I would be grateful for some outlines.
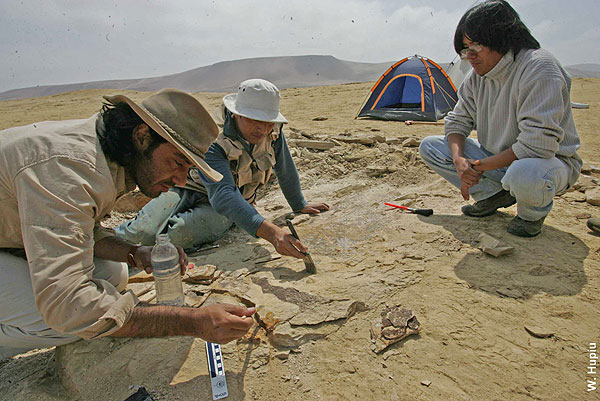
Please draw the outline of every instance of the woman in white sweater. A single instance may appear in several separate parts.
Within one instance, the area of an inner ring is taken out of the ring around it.
[[[542,49],[513,8],[504,0],[488,0],[469,9],[460,20],[455,33],[454,46],[458,54],[469,61],[473,69],[458,90],[458,103],[445,119],[445,135],[428,137],[421,144],[420,153],[426,163],[438,173],[460,189],[465,200],[472,196],[476,203],[463,206],[462,211],[466,216],[481,217],[494,214],[497,209],[517,204],[518,215],[509,224],[508,233],[529,238],[539,234],[545,218],[552,208],[554,195],[564,191],[576,182],[583,162],[576,152],[580,145],[570,106],[570,77],[557,60],[547,51]],[[477,131],[477,139],[468,138],[473,129]]]

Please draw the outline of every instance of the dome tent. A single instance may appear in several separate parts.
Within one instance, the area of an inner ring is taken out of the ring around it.
[[[369,117],[378,119],[402,121],[412,120],[419,121],[436,121],[444,117],[455,105],[457,101],[456,87],[443,69],[438,64],[427,58],[417,55],[400,60],[390,67],[375,84],[371,90],[370,95],[356,117]]]

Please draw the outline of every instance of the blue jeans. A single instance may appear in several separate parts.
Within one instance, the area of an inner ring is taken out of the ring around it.
[[[117,235],[134,243],[145,245],[154,245],[157,234],[167,233],[172,243],[178,245],[187,250],[191,250],[203,244],[213,242],[222,237],[233,224],[229,219],[217,213],[210,204],[206,195],[196,191],[180,188],[174,188],[149,201],[133,220],[128,221],[115,228]]]
[[[44,348],[71,343],[79,340],[79,337],[58,332],[48,327],[37,308],[35,303],[28,263],[25,259],[0,250],[0,292],[2,299],[0,306],[0,360],[36,348]],[[121,292],[126,288],[128,279],[127,264],[98,258],[94,258],[94,265],[93,278],[107,280]]]
[[[528,221],[534,221],[546,216],[550,211],[553,205],[553,197],[568,189],[569,167],[558,158],[554,157],[549,159],[535,158],[526,158],[513,161],[509,167],[484,172],[478,184],[470,188],[469,193],[476,202],[490,197],[504,189],[516,198],[518,217]],[[419,151],[426,164],[457,188],[461,188],[461,182],[454,165],[448,143],[444,136],[429,136],[422,141]],[[482,147],[476,139],[466,138],[464,152],[465,158],[477,160],[493,156],[493,154]]]

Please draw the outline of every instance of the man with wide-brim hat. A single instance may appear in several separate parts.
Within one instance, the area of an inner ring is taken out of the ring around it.
[[[224,177],[220,182],[214,182],[202,170],[192,169],[185,188],[177,188],[148,203],[135,219],[117,228],[117,234],[135,242],[147,243],[159,232],[167,232],[173,242],[187,249],[192,249],[220,238],[234,223],[252,235],[269,240],[280,254],[303,258],[307,248],[287,231],[264,219],[254,208],[258,192],[267,182],[274,171],[289,206],[294,212],[315,214],[330,209],[326,203],[307,203],[302,193],[299,176],[287,145],[282,127],[287,121],[280,111],[280,93],[275,85],[263,79],[249,79],[239,85],[237,93],[228,94],[223,99],[223,103],[214,117],[223,125],[221,133],[206,154],[206,163]]]
[[[241,337],[250,327],[254,310],[232,305],[213,305],[201,308],[189,308],[142,304],[131,291],[125,291],[128,275],[127,264],[150,272],[150,246],[140,246],[116,236],[113,230],[103,228],[100,223],[110,212],[118,197],[138,186],[146,196],[155,197],[176,185],[184,185],[190,167],[197,169],[211,181],[219,181],[222,176],[205,162],[206,152],[219,133],[217,126],[201,104],[188,93],[166,88],[138,103],[123,95],[109,96],[100,113],[87,119],[62,121],[47,121],[0,131],[0,279],[0,357],[6,357],[35,348],[43,348],[72,342],[81,338],[92,339],[107,336],[194,336],[221,343]],[[187,265],[187,255],[179,248],[182,273]]]

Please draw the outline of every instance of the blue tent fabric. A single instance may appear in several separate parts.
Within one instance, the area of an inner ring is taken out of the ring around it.
[[[388,120],[405,121],[409,120],[420,121],[436,121],[444,117],[449,111],[453,109],[457,101],[456,88],[444,70],[437,64],[431,60],[421,56],[415,55],[398,61],[388,69],[371,89],[371,94],[357,116]]]

